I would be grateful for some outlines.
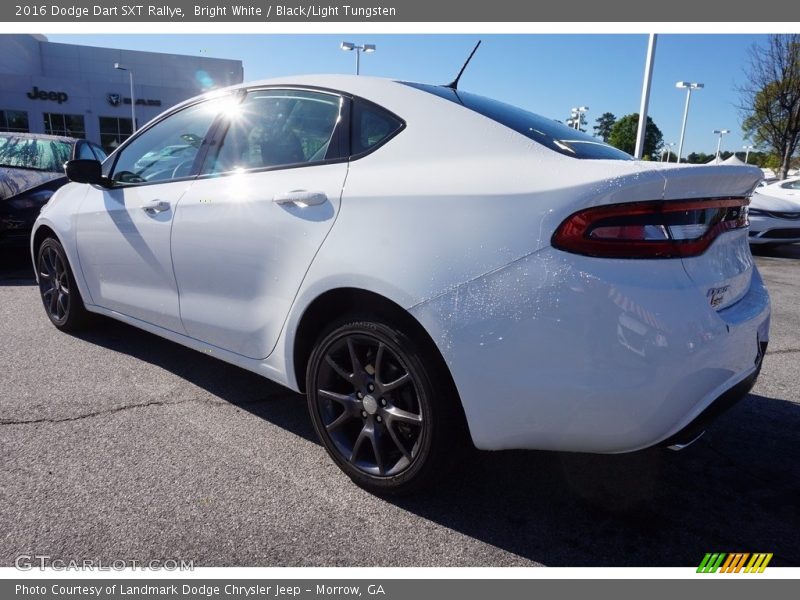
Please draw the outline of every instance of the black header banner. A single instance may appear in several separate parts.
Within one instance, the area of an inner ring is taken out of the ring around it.
[[[45,2],[15,2],[0,4],[0,18],[6,22],[310,22],[438,22],[442,23],[515,22],[709,22],[779,22],[788,26],[800,21],[800,3],[783,0],[762,0],[756,5],[749,3],[734,3],[723,0],[673,0],[664,3],[644,2],[640,0],[615,0],[611,2],[580,0],[564,3],[538,1],[498,0],[479,2],[472,0],[355,0],[320,2],[291,0],[280,2],[258,0],[199,2],[195,0],[170,0],[149,4],[137,4],[135,0],[60,0]]]

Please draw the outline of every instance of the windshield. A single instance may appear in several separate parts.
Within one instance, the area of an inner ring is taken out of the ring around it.
[[[563,124],[509,104],[478,95],[442,86],[403,82],[409,86],[435,95],[461,105],[501,124],[558,153],[580,159],[599,159],[632,160],[631,156],[626,153],[584,133],[569,127]]]
[[[69,160],[71,155],[71,145],[66,142],[42,139],[35,139],[10,135],[0,135],[0,166],[5,167],[20,168],[56,172],[63,172],[63,164]]]

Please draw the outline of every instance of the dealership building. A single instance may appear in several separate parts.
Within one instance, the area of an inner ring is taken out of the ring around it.
[[[139,127],[172,105],[209,90],[243,82],[242,61],[54,43],[39,35],[3,35],[0,42],[0,131],[35,132],[86,138],[111,151],[132,133],[130,80],[133,79],[133,106]]]

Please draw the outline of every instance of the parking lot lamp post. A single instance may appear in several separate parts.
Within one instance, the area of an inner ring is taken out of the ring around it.
[[[718,143],[716,151],[716,158],[718,162],[720,158],[721,143],[723,135],[730,133],[730,130],[724,129],[719,130],[713,130],[713,133],[718,134]]]
[[[580,126],[584,115],[590,108],[586,106],[581,106],[579,107],[575,107],[571,109],[572,116],[574,120],[576,130],[580,130]]]
[[[746,150],[745,163],[746,164],[748,164],[749,155],[750,151],[755,149],[756,148],[752,145],[746,145],[742,148]]]
[[[342,42],[340,45],[341,50],[346,51],[355,51],[357,57],[356,66],[357,64],[356,75],[360,74],[360,52],[369,53],[375,52],[376,48],[376,44],[367,44],[359,45],[349,42]]]
[[[665,143],[665,149],[667,153],[667,157],[666,162],[670,162],[673,147],[676,145],[675,142]],[[662,157],[662,162],[663,160],[663,155]]]
[[[114,69],[118,70],[127,71],[129,76],[130,92],[131,111],[132,127],[132,132],[135,133],[137,129],[136,123],[135,104],[134,92],[133,73],[131,69],[123,66],[119,63],[114,63]]]
[[[696,89],[700,89],[704,87],[703,83],[690,82],[684,81],[678,81],[676,84],[676,88],[687,90],[685,105],[678,150],[677,162],[680,163],[682,156],[682,152],[684,140],[691,95],[692,91]]]

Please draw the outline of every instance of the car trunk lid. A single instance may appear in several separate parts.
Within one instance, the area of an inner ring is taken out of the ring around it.
[[[687,274],[715,310],[721,310],[737,302],[749,289],[753,268],[753,261],[748,242],[747,228],[741,228],[721,233],[701,255],[681,258]],[[708,200],[725,199],[747,199],[762,176],[761,171],[754,167],[723,165],[689,167],[691,166],[674,166],[660,169],[665,178],[664,201]]]

